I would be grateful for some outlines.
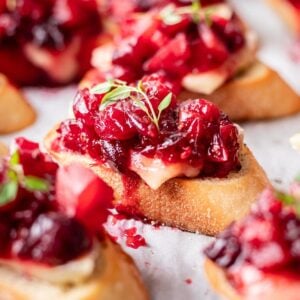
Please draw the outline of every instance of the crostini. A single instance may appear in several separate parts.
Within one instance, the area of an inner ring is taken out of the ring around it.
[[[62,168],[52,161],[49,156],[40,152],[37,144],[19,137],[16,141],[16,148],[11,156],[1,159],[0,168],[0,270],[0,299],[31,300],[52,299],[63,300],[148,299],[147,294],[132,260],[106,235],[102,225],[108,215],[108,210],[111,206],[113,195],[113,190],[92,172],[79,165],[72,165]]]
[[[299,35],[300,33],[300,1],[298,0],[266,0],[276,11],[284,20],[291,30],[293,32],[297,35]]]
[[[299,183],[297,188],[293,187],[290,194],[280,193],[270,189],[265,190],[260,197],[258,202],[252,208],[251,212],[242,220],[232,224],[222,233],[216,239],[205,251],[207,258],[205,265],[206,274],[211,284],[225,299],[236,300],[254,300],[258,299],[271,300],[277,300],[281,299],[294,300],[299,299],[299,263],[300,253],[299,248],[300,236],[299,199]]]
[[[92,49],[102,43],[98,39],[102,31],[102,24],[96,0],[74,0],[70,1],[60,0],[32,1],[34,0],[14,1],[6,1],[2,0],[0,8],[1,25],[0,26],[0,71],[10,78],[13,82],[19,85],[58,85],[70,83],[75,80],[79,80],[82,76],[90,67],[90,58]]]
[[[36,114],[34,110],[27,101],[24,96],[19,89],[12,84],[4,75],[0,74],[0,134],[6,134],[21,130],[22,129],[33,124],[36,118]]]
[[[79,92],[73,104],[74,117],[63,122],[45,137],[45,146],[49,153],[61,163],[79,162],[89,167],[115,189],[116,198],[114,205],[121,211],[133,216],[144,218],[190,231],[214,235],[230,223],[246,214],[255,198],[268,184],[267,177],[247,147],[243,143],[242,132],[212,103],[203,99],[189,100],[179,103],[173,93],[174,86],[162,74],[153,74],[145,77],[135,85],[129,85],[119,80],[111,80]]]
[[[100,78],[114,78],[131,82],[140,79],[143,75],[155,72],[162,72],[178,85],[179,99],[188,100],[192,94],[192,98],[205,97],[216,104],[234,120],[248,120],[266,118],[272,118],[291,114],[300,111],[300,97],[282,79],[277,73],[261,63],[256,61],[257,39],[256,34],[245,25],[227,2],[215,3],[209,5],[201,6],[199,1],[193,1],[189,6],[180,6],[172,4],[140,14],[132,14],[122,25],[122,33],[120,38],[116,38],[114,43],[94,50],[92,58],[92,64],[95,69],[89,72],[83,80],[80,87],[99,82]]]

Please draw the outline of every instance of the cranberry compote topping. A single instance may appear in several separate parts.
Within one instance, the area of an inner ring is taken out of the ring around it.
[[[120,84],[117,91],[121,99],[110,100],[110,95],[114,96],[115,90],[111,89],[97,98],[102,99],[97,108],[94,108],[95,96],[93,91],[97,92],[97,86],[90,90],[81,91],[77,97],[73,108],[76,119],[63,122],[58,129],[58,138],[53,142],[53,147],[59,147],[82,154],[89,154],[94,151],[94,144],[99,146],[98,156],[91,156],[95,159],[105,162],[125,174],[130,172],[131,158],[132,153],[139,153],[148,158],[156,158],[162,160],[165,164],[176,163],[183,163],[200,169],[203,176],[209,176],[224,177],[230,172],[239,168],[238,153],[239,147],[237,130],[233,123],[213,104],[203,99],[191,100],[182,103],[178,103],[173,93],[174,87],[163,74],[154,74],[144,77],[137,86],[128,86],[117,81],[113,84]],[[132,92],[123,97],[121,91],[125,89],[134,89]],[[86,112],[82,113],[83,105]],[[142,92],[138,89],[142,85]],[[100,90],[103,85],[99,85]],[[111,101],[108,105],[104,104]]]
[[[113,195],[112,189],[93,173],[79,165],[73,165],[58,169],[58,165],[52,161],[49,156],[39,151],[39,145],[19,137],[16,141],[17,150],[10,158],[2,160],[0,166],[0,253],[0,259],[15,259],[52,266],[60,265],[83,255],[91,249],[94,237],[101,237],[103,224],[108,216],[108,209],[112,207]]]
[[[57,212],[49,212],[44,214],[40,214],[33,222],[29,228],[24,229],[23,227],[18,231],[16,233],[16,238],[12,240],[11,251],[11,256],[26,260],[31,260],[49,265],[58,265],[63,264],[73,259],[75,259],[91,247],[91,240],[88,236],[83,226],[74,219],[67,217],[61,213]]]
[[[294,7],[300,10],[300,1],[298,0],[288,0]]]
[[[218,236],[216,241],[211,244],[205,251],[205,254],[222,268],[228,268],[236,266],[243,266],[243,264],[250,264],[263,271],[269,272],[286,271],[299,272],[300,266],[300,220],[294,209],[289,206],[285,206],[282,201],[276,196],[274,191],[266,190],[261,196],[258,202],[252,209],[249,215],[242,220],[231,225],[225,232]]]
[[[95,47],[96,41],[102,26],[101,25],[97,4],[95,0],[46,0],[42,1],[38,0],[18,0],[14,1],[0,0],[0,71],[5,74],[17,83],[26,85],[31,84],[57,84],[46,72],[34,65],[27,57],[27,49],[28,45],[33,44],[41,49],[47,50],[54,56],[62,53],[75,39],[79,39],[83,45],[76,54],[79,64],[79,72],[83,73],[90,67],[89,62],[92,49]]]
[[[120,79],[130,82],[140,79],[143,74],[148,74],[154,72],[164,72],[170,79],[179,83],[184,76],[189,73],[202,72],[215,69],[223,65],[231,54],[238,52],[245,44],[245,29],[238,17],[233,12],[231,16],[225,17],[217,13],[211,13],[209,24],[201,15],[199,10],[199,20],[196,20],[192,10],[191,1],[176,1],[170,6],[163,6],[167,3],[161,3],[158,9],[144,14],[142,18],[133,16],[122,23],[122,37],[119,39],[114,51],[112,61],[112,67],[106,76]],[[189,13],[180,13],[181,5],[186,5],[185,9],[192,11]],[[174,18],[177,14],[178,20],[175,22],[168,19],[168,15]],[[207,5],[219,3],[223,1],[207,1]],[[212,7],[212,12],[216,11]]]

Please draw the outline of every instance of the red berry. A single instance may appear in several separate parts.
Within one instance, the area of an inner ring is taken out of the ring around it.
[[[162,70],[175,75],[182,74],[186,72],[186,62],[190,56],[190,52],[187,39],[185,34],[179,33],[176,37],[169,42],[163,47],[158,50],[144,65],[144,70],[148,72],[156,72]]]
[[[113,207],[112,200],[113,202],[113,190],[102,180],[91,171],[77,164],[74,164],[69,166],[61,168],[58,170],[56,182],[56,195],[58,204],[61,211],[62,211],[70,217],[73,217],[86,226],[90,231],[95,232],[101,230],[103,224],[106,220],[109,214],[108,209]]]
[[[128,118],[128,114],[131,109],[131,104],[129,100],[118,101],[115,103],[108,106],[102,111],[100,111],[98,116],[95,121],[95,130],[98,135],[101,139],[110,140],[126,140],[131,138],[136,135],[136,130]]]

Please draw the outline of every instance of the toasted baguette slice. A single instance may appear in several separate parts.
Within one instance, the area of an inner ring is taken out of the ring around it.
[[[266,119],[286,116],[300,111],[300,96],[288,86],[276,72],[260,62],[257,62],[238,76],[228,82],[210,95],[204,95],[192,93],[188,91],[183,91],[179,97],[181,100],[192,99],[199,97],[204,97],[213,102],[233,120],[245,120]]]
[[[34,122],[36,118],[36,114],[32,107],[29,105],[24,97],[18,89],[12,85],[4,75],[0,74],[0,134],[5,134],[20,130],[30,125]]]
[[[209,281],[214,289],[225,299],[232,300],[280,300],[284,299],[289,300],[294,300],[299,299],[300,286],[299,285],[299,280],[296,276],[290,278],[285,274],[279,274],[276,272],[273,274],[269,272],[266,275],[259,273],[260,271],[256,269],[248,269],[244,271],[245,285],[243,285],[243,292],[239,293],[229,281],[225,271],[212,261],[207,259],[204,265],[205,272]]]
[[[293,32],[299,35],[300,31],[300,13],[292,4],[285,0],[266,0],[277,12],[282,18]]]
[[[242,150],[240,156],[242,167],[239,172],[234,172],[226,178],[222,179],[211,179],[213,178],[200,179],[174,178],[164,183],[161,187],[156,190],[152,190],[145,182],[141,180],[131,196],[122,197],[127,194],[125,185],[121,174],[103,165],[96,164],[90,157],[78,155],[71,152],[55,152],[50,146],[57,136],[55,129],[45,137],[45,146],[48,151],[56,160],[62,164],[69,164],[72,162],[79,162],[90,168],[113,188],[115,192],[115,204],[124,207],[129,211],[136,211],[150,220],[192,232],[199,232],[210,235],[214,235],[218,233],[233,221],[241,218],[248,212],[251,205],[258,195],[269,183],[267,178],[264,172],[246,146]]]
[[[228,281],[226,277],[226,275],[224,271],[209,259],[206,259],[205,263],[204,264],[204,269],[207,277],[212,287],[220,294],[225,298],[223,299],[236,300],[242,300],[242,297],[236,292],[234,288]]]
[[[120,300],[124,299],[133,300],[139,299],[144,300],[149,299],[143,286],[136,268],[133,262],[126,254],[122,252],[119,246],[106,239],[101,250],[101,257],[94,273],[87,281],[74,285],[63,285],[53,284],[31,277],[26,276],[26,274],[22,275],[6,267],[0,266],[0,299],[19,300],[103,300]]]

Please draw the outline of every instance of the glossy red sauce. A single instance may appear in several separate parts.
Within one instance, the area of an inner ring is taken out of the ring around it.
[[[78,50],[75,58],[80,64],[78,72],[71,80],[78,80],[90,67],[90,62],[91,52],[97,44],[97,39],[102,27],[99,16],[97,4],[95,0],[48,0],[44,1],[36,0],[12,1],[0,0],[0,72],[5,74],[16,83],[22,85],[48,85],[67,84],[63,82],[56,81],[43,70],[35,65],[30,61],[25,53],[25,48],[30,42],[41,49],[46,50],[54,56],[59,55],[65,51],[72,41],[76,38],[81,39],[81,45]]]
[[[300,1],[298,0],[286,0],[291,3],[295,8],[300,10]]]
[[[283,205],[282,201],[279,201],[274,192],[270,190],[266,190],[262,195],[257,203],[252,209],[249,215],[241,221],[235,223],[217,237],[217,240],[210,245],[205,251],[206,255],[219,266],[225,270],[228,277],[237,290],[243,291],[248,288],[248,285],[256,285],[264,280],[274,280],[274,287],[282,281],[299,282],[300,258],[300,218],[292,207]],[[244,273],[242,272],[246,268],[251,269],[254,271]],[[288,283],[283,283],[288,286]]]
[[[203,99],[191,100],[178,104],[174,95],[169,105],[162,113],[159,122],[159,127],[155,126],[146,113],[133,103],[130,97],[116,102],[99,111],[99,106],[104,95],[93,94],[87,89],[80,91],[74,102],[73,108],[75,119],[62,122],[57,131],[58,135],[52,146],[57,151],[71,151],[81,154],[87,154],[100,163],[104,163],[122,174],[126,207],[136,209],[136,191],[140,182],[138,176],[132,172],[130,168],[132,151],[139,153],[148,158],[160,158],[166,165],[174,163],[184,163],[201,170],[200,176],[226,177],[231,171],[239,170],[238,152],[239,146],[237,129],[231,121],[213,104]],[[159,104],[166,95],[172,91],[172,86],[163,75],[154,74],[143,78],[143,87],[151,102],[152,107],[157,111]]]
[[[16,140],[18,157],[19,155],[18,169],[26,178],[33,177],[48,183],[48,190],[32,190],[22,183],[23,181],[18,182],[17,195],[8,202],[0,205],[0,259],[12,259],[51,266],[56,266],[66,263],[83,255],[92,248],[96,233],[100,235],[101,222],[106,220],[108,213],[106,209],[111,206],[105,202],[112,202],[112,190],[90,171],[78,166],[72,166],[64,170],[64,176],[57,179],[57,173],[63,171],[47,155],[40,152],[38,144],[20,138]],[[0,187],[3,188],[7,183],[12,182],[11,175],[11,164],[8,159],[0,162]],[[69,184],[72,180],[73,189]],[[80,176],[85,176],[83,181]]]
[[[122,37],[117,39],[112,61],[112,66],[110,70],[98,70],[102,75],[107,78],[111,77],[120,79],[128,82],[133,82],[141,77],[145,74],[150,74],[154,72],[161,72],[168,76],[170,80],[176,81],[180,84],[181,80],[186,74],[203,72],[218,68],[228,59],[230,55],[236,53],[245,46],[244,26],[234,13],[229,20],[219,16],[211,16],[211,20],[209,25],[203,20],[196,22],[191,14],[183,14],[176,23],[168,23],[161,15],[161,10],[155,10],[145,14],[141,17],[132,16],[127,18],[121,25]]]
[[[137,234],[137,230],[135,227],[131,227],[133,228],[125,229],[123,233],[126,241],[126,245],[131,248],[136,249],[147,246],[147,244],[145,238],[139,234]]]

